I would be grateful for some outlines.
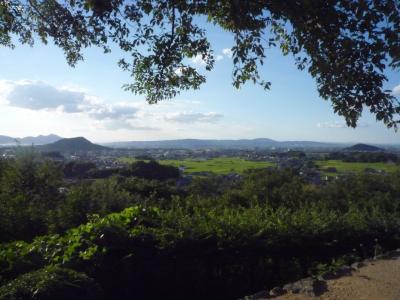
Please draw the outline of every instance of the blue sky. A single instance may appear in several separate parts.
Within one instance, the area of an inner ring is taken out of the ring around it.
[[[2,114],[0,121],[0,135],[22,136],[54,133],[65,137],[84,136],[96,142],[104,142],[128,140],[150,140],[188,138],[210,138],[229,139],[265,137],[280,140],[306,140],[339,142],[400,143],[400,134],[375,121],[375,117],[365,112],[357,129],[347,128],[342,118],[334,114],[330,103],[321,99],[318,95],[315,82],[307,72],[297,70],[291,56],[284,57],[277,49],[268,50],[266,62],[261,73],[265,79],[272,82],[271,90],[266,92],[260,87],[249,83],[239,90],[234,89],[231,84],[232,64],[228,49],[232,46],[232,36],[217,29],[212,29],[208,32],[217,60],[214,71],[207,73],[207,82],[200,90],[184,92],[176,98],[154,105],[148,105],[142,96],[138,96],[122,90],[122,85],[131,81],[131,77],[116,66],[121,54],[116,48],[111,54],[103,54],[101,50],[93,48],[84,51],[85,61],[81,62],[74,68],[68,66],[61,50],[51,45],[36,44],[34,48],[18,45],[15,50],[0,47],[0,107]],[[387,89],[397,89],[400,97],[400,74],[389,70]],[[190,63],[202,70],[202,60],[195,59]]]

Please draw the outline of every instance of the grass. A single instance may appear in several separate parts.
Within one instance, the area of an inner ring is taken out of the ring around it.
[[[184,173],[188,174],[200,172],[211,172],[217,174],[227,174],[233,172],[240,174],[249,169],[265,168],[276,165],[272,162],[252,161],[236,157],[221,157],[205,160],[188,159],[182,160],[160,160],[159,163],[172,166],[185,168]],[[345,162],[338,160],[320,160],[315,162],[324,175],[332,176],[336,174],[355,173],[362,173],[367,168],[378,170],[382,170],[388,173],[392,173],[400,170],[400,166],[389,163],[372,163],[350,162]],[[124,157],[119,160],[125,163],[131,163],[136,161],[136,158]],[[337,169],[337,173],[332,173],[324,171],[324,170],[330,167],[334,167]]]
[[[133,162],[140,161],[134,157],[119,157],[118,160],[119,161],[123,163],[128,164],[135,163]],[[142,160],[145,161],[149,161],[147,160]]]
[[[159,163],[167,165],[171,165],[177,167],[184,167],[184,173],[191,174],[189,173],[206,172],[211,172],[217,174],[227,174],[233,172],[240,174],[249,169],[265,168],[270,166],[274,166],[274,164],[270,162],[256,161],[245,160],[245,159],[234,157],[219,157],[221,158],[216,158],[205,160],[188,159],[182,160],[160,160]],[[131,163],[135,161],[135,158],[125,158],[127,157],[119,159],[123,162],[127,163]]]
[[[363,172],[367,168],[378,170],[382,170],[388,173],[392,173],[400,170],[400,166],[390,163],[374,163],[352,162],[345,162],[338,160],[322,160],[320,161],[316,161],[316,163],[320,168],[323,173],[327,175],[331,175],[335,173],[324,172],[325,168],[333,167],[337,169],[337,174],[350,173],[359,173]]]

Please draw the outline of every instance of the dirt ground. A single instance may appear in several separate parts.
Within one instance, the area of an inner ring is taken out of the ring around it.
[[[336,300],[400,300],[400,258],[393,258],[389,259],[383,259],[371,262],[365,266],[355,271],[353,271],[351,276],[347,276],[332,280],[327,280],[328,291],[317,297],[311,297],[299,294],[288,294],[275,298],[277,300],[312,300],[310,299]]]

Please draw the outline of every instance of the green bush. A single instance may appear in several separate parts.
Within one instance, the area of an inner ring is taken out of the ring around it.
[[[157,162],[153,160],[148,161],[150,162],[141,161],[137,161],[131,164],[129,168],[120,170],[120,174],[124,176],[130,176],[142,178],[150,180],[158,180],[162,181],[172,179],[174,180],[179,178],[180,174],[179,169],[173,166],[166,165],[162,165]]]
[[[32,171],[34,184],[22,185],[16,174],[1,182],[0,199],[5,205],[0,207],[0,218],[1,232],[8,233],[2,241],[10,240],[17,229],[22,232],[15,235],[29,241],[17,241],[0,245],[0,286],[15,282],[47,268],[64,268],[88,275],[101,287],[104,299],[230,299],[237,298],[261,289],[271,287],[325,270],[329,270],[358,257],[367,257],[382,251],[399,247],[400,205],[400,173],[387,175],[359,175],[345,178],[320,186],[310,184],[290,170],[258,170],[245,173],[242,179],[236,179],[234,184],[225,177],[216,177],[195,180],[184,192],[175,188],[175,182],[116,177],[68,187],[69,193],[53,201],[49,198],[57,180],[51,181],[49,186],[36,187],[37,183],[44,184],[42,171]],[[37,216],[47,227],[48,231],[29,226],[31,218]],[[5,182],[12,182],[17,189],[11,189]]]
[[[147,208],[139,206],[129,208],[120,213],[111,214],[103,218],[93,216],[90,222],[70,230],[64,235],[51,235],[37,238],[30,244],[22,244],[20,248],[14,248],[15,255],[8,260],[31,262],[32,257],[40,256],[39,264],[44,261],[46,265],[58,265],[88,274],[102,287],[106,299],[155,299],[161,297],[168,299],[227,299],[239,297],[261,288],[269,287],[306,276],[318,264],[328,264],[351,252],[355,256],[372,255],[378,243],[384,248],[396,248],[399,244],[397,213],[384,211],[378,208],[362,209],[355,205],[350,206],[347,212],[342,214],[328,209],[321,204],[308,205],[294,210],[282,207],[277,209],[266,206],[253,205],[248,208],[204,207],[192,205],[183,206],[177,205],[169,209]],[[0,266],[5,252],[10,245],[0,251]]]
[[[71,270],[50,266],[20,276],[6,284],[0,287],[0,300],[55,300],[69,300],[74,299],[97,300],[101,298],[100,288],[95,282],[95,281],[84,274]]]

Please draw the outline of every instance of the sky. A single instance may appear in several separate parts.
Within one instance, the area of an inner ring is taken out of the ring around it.
[[[327,142],[359,142],[381,144],[400,144],[400,134],[376,121],[374,116],[365,111],[356,129],[346,127],[343,117],[334,114],[331,104],[319,97],[315,82],[308,73],[297,69],[291,56],[282,56],[278,49],[270,49],[260,75],[272,82],[271,91],[266,91],[250,82],[237,91],[232,85],[232,62],[230,49],[233,45],[231,35],[213,27],[208,33],[216,58],[215,69],[207,74],[207,82],[200,90],[183,92],[174,99],[151,105],[147,104],[143,96],[133,94],[122,89],[123,84],[133,82],[128,73],[121,70],[116,64],[122,55],[115,47],[111,54],[104,54],[101,49],[91,48],[84,51],[85,59],[74,68],[69,67],[61,50],[55,46],[37,43],[34,47],[19,45],[13,50],[0,46],[0,135],[18,137],[56,134],[65,137],[83,136],[94,142],[103,142],[145,140],[162,140],[188,138],[215,139],[269,138],[281,141],[288,140],[307,140]],[[387,71],[387,88],[400,97],[400,72]],[[203,60],[194,57],[189,63],[205,73]]]

